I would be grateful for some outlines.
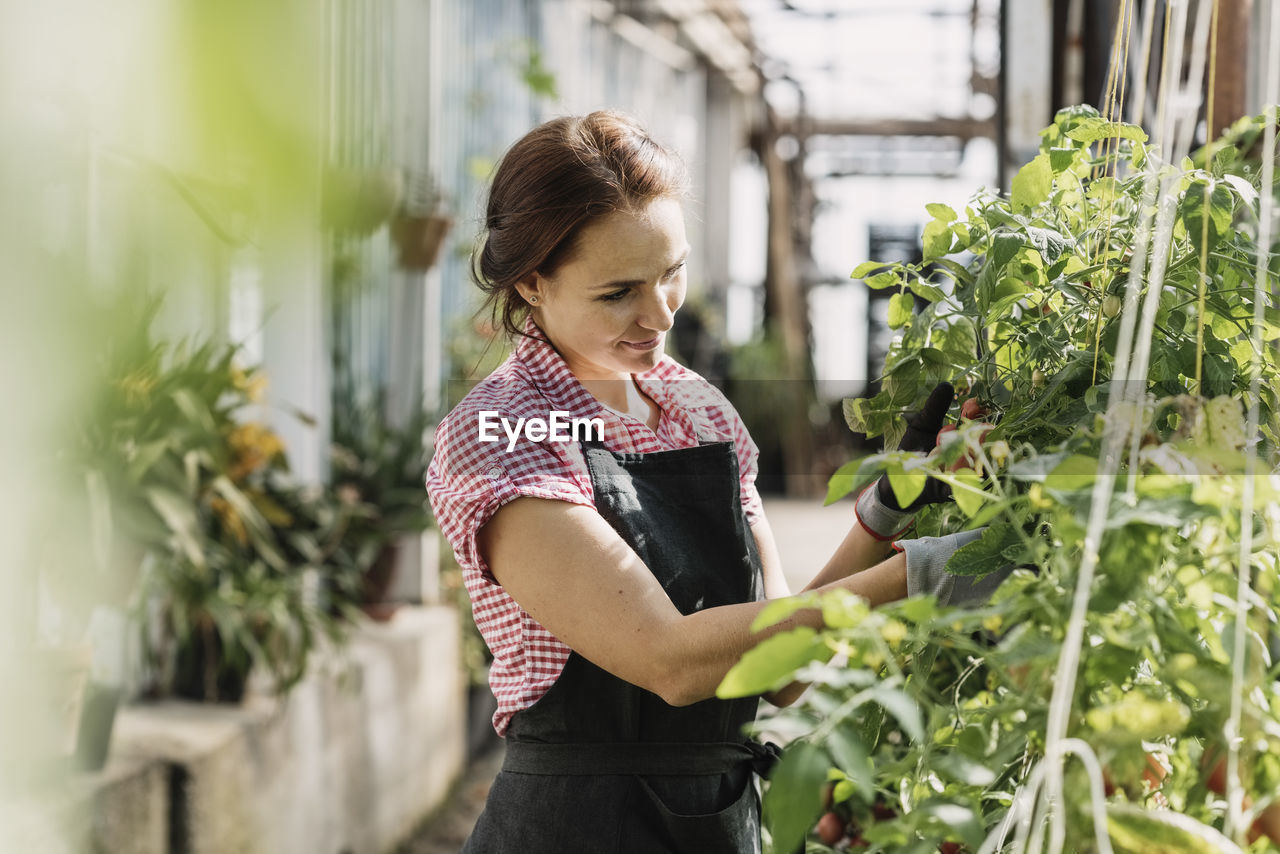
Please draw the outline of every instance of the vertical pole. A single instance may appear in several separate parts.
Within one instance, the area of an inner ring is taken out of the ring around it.
[[[1251,111],[1248,102],[1249,36],[1253,13],[1254,0],[1220,0],[1217,48],[1217,67],[1214,91],[1208,93],[1214,102],[1214,127],[1209,129],[1210,139],[1217,139],[1225,128]]]

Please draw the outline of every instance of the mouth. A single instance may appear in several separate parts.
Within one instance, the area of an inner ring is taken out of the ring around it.
[[[643,341],[636,342],[626,341],[620,342],[625,346],[633,351],[642,352],[650,351],[658,347],[662,340],[662,336],[658,335]]]

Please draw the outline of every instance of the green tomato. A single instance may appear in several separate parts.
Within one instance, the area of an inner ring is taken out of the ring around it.
[[[1102,302],[1102,311],[1105,316],[1109,318],[1115,317],[1120,312],[1122,305],[1122,301],[1120,297],[1113,294],[1106,295]]]

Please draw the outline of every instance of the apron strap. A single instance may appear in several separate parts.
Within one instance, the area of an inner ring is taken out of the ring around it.
[[[743,763],[749,763],[755,772],[766,779],[781,755],[781,749],[775,743],[656,743],[652,742],[566,743],[546,743],[508,740],[502,771],[528,774],[562,776],[625,775],[660,776],[705,776],[722,774]]]

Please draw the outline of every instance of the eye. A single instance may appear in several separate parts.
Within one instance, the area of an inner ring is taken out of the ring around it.
[[[623,288],[623,289],[605,294],[599,297],[599,301],[610,302],[618,302],[630,292],[630,288]]]
[[[668,270],[664,278],[669,280],[675,278],[685,267],[686,262],[682,261]]]

